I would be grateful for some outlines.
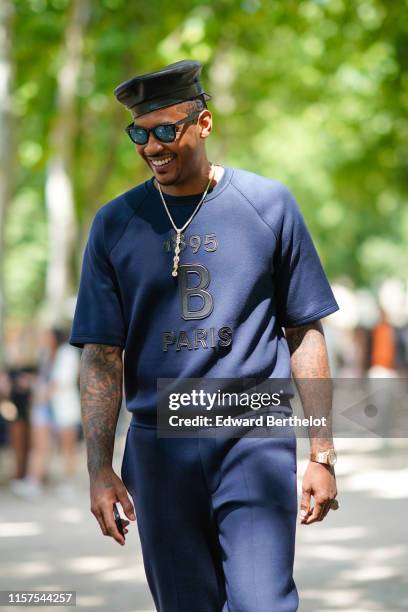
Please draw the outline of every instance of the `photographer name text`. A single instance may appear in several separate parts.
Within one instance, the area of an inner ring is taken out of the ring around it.
[[[327,417],[315,417],[311,416],[302,418],[295,415],[291,415],[286,417],[280,417],[270,414],[265,415],[261,414],[253,417],[245,417],[225,415],[218,415],[214,417],[200,415],[192,417],[183,417],[176,415],[169,416],[168,422],[171,427],[190,427],[194,428],[198,427],[202,428],[211,427],[307,427],[325,427],[327,424]]]

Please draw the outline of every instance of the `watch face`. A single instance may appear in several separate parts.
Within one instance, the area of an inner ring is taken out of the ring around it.
[[[330,466],[331,466],[335,465],[337,458],[337,457],[336,453],[334,449],[330,449],[328,452],[327,459]]]

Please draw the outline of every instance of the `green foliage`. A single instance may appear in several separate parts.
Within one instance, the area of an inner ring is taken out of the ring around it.
[[[178,0],[178,3],[116,0],[90,1],[91,13],[85,35],[76,107],[76,143],[72,171],[81,243],[85,240],[90,220],[98,206],[146,177],[146,171],[122,130],[130,116],[113,98],[113,87],[126,78],[186,57],[197,58],[205,62],[204,81],[213,97],[214,129],[209,145],[211,160],[252,170],[285,182],[296,197],[310,227],[329,276],[349,276],[358,286],[376,283],[387,276],[406,276],[407,217],[404,208],[407,198],[408,82],[407,75],[408,19],[405,1],[367,0],[352,3],[341,0],[312,0],[277,2],[254,0],[220,0],[212,2]],[[16,49],[17,84],[14,99],[18,118],[19,158],[17,198],[25,201],[28,185],[35,204],[36,231],[17,233],[19,219],[10,211],[8,272],[10,300],[15,304],[32,290],[34,303],[39,301],[44,281],[44,241],[46,220],[42,207],[46,163],[50,154],[49,133],[56,118],[56,77],[64,61],[63,39],[72,0],[16,0]]]
[[[8,306],[9,316],[14,319],[31,317],[43,300],[45,270],[47,263],[47,232],[45,214],[37,191],[32,188],[21,189],[9,210],[7,228],[5,239],[8,256],[5,263],[5,283],[8,300]]]

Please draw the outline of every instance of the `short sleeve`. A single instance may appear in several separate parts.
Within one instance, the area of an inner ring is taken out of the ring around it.
[[[274,257],[274,281],[277,315],[278,323],[283,327],[297,326],[309,323],[329,315],[339,309],[304,220],[294,197],[285,186],[284,195],[284,203],[282,219],[277,238],[276,250]]]
[[[87,343],[114,345],[123,347],[126,339],[125,325],[118,284],[113,267],[108,256],[105,245],[103,219],[101,214],[97,213],[92,224],[83,259],[80,284],[72,328],[69,343],[81,348]]]

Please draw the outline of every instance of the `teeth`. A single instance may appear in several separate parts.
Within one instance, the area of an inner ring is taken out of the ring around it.
[[[150,159],[151,163],[155,166],[161,166],[165,165],[170,162],[173,158],[174,157],[170,157],[162,159],[158,160],[156,160]]]

